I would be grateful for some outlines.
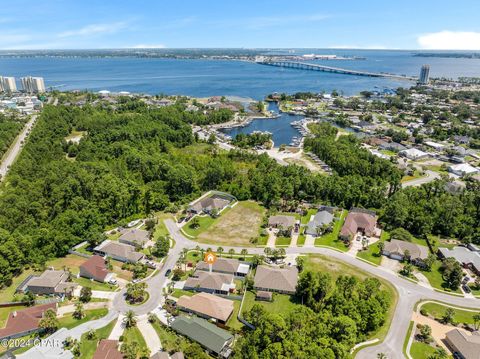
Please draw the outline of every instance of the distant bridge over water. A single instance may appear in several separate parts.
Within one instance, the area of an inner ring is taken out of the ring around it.
[[[263,61],[256,61],[256,63],[263,65],[296,69],[314,71],[328,72],[333,73],[350,75],[372,77],[378,77],[395,79],[400,80],[414,81],[418,81],[419,78],[380,72],[372,72],[357,70],[353,70],[335,67],[316,64],[306,63],[298,61],[285,61],[265,60]]]

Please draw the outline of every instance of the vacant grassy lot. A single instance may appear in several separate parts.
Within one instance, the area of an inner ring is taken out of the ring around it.
[[[15,291],[18,285],[30,275],[34,273],[33,270],[29,269],[28,270],[24,270],[19,276],[13,278],[12,280],[12,284],[11,285],[0,290],[0,302],[7,302],[12,301],[15,294]]]
[[[199,218],[198,219],[198,227],[195,228],[191,227],[192,221],[191,219],[182,229],[186,234],[192,237],[196,237],[207,230],[208,229],[213,225],[216,219],[215,219],[208,215],[200,215],[195,217]],[[227,213],[228,209],[228,208],[221,213],[220,217]]]
[[[153,235],[153,239],[157,240],[156,239],[162,236],[163,237],[168,235],[169,234],[164,222],[165,219],[173,219],[173,215],[169,213],[159,212],[156,215],[158,222],[155,228],[154,234]]]
[[[66,268],[70,270],[72,274],[78,274],[80,265],[84,263],[87,259],[73,254],[68,254],[67,256],[62,258],[58,258],[48,261],[46,264],[47,267],[52,267],[57,270],[62,270],[60,269]]]
[[[95,331],[96,335],[96,338],[91,340],[87,339],[87,333],[85,333],[81,336],[80,347],[80,354],[79,359],[91,359],[95,352],[99,341],[103,339],[107,339],[114,327],[117,320],[114,320],[107,325]]]
[[[440,260],[436,260],[432,266],[430,271],[422,270],[421,273],[426,276],[431,286],[437,289],[442,290],[449,292],[456,293],[461,293],[461,292],[460,288],[454,291],[447,287],[446,288],[446,284],[443,279],[441,270],[440,270],[442,263]]]
[[[315,239],[315,246],[324,246],[333,247],[342,251],[348,251],[348,246],[345,245],[343,241],[339,240],[338,236],[343,225],[346,216],[348,212],[347,210],[342,210],[341,214],[339,219],[335,221],[332,232],[324,235]]]
[[[234,207],[227,211],[222,212],[221,216],[214,221],[205,231],[198,235],[197,240],[200,242],[218,245],[247,246],[251,246],[250,239],[258,237],[259,230],[264,216],[265,209],[257,203],[249,201],[238,202]]]
[[[473,316],[479,313],[480,311],[470,311],[458,309],[453,308],[455,313],[453,317],[455,322],[459,323],[474,324]],[[421,308],[427,311],[427,313],[437,319],[441,319],[444,315],[447,307],[439,303],[425,303]]]
[[[255,301],[255,293],[248,291],[246,294],[242,310],[242,314],[246,312],[252,308],[254,304],[259,304],[264,307],[266,311],[273,313],[282,314],[287,314],[291,311],[295,310],[296,307],[302,305],[295,302],[295,298],[291,296],[283,294],[274,293],[272,302],[262,301]]]

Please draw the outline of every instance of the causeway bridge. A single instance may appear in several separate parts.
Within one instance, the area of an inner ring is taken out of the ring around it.
[[[410,77],[402,75],[398,75],[389,73],[377,72],[372,72],[357,70],[353,70],[336,67],[308,63],[297,61],[284,61],[267,60],[263,61],[256,61],[257,64],[279,67],[289,68],[302,70],[317,71],[326,72],[349,75],[372,77],[376,77],[389,78],[399,80],[418,81],[418,78],[414,77]]]

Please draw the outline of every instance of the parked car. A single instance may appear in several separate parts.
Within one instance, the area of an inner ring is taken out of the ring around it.
[[[171,274],[171,269],[168,269],[165,274],[166,278],[167,277]]]
[[[116,285],[117,284],[117,280],[115,279],[111,279],[107,282],[112,285]]]
[[[462,287],[465,293],[470,293],[471,291],[470,287],[468,285],[464,284]]]

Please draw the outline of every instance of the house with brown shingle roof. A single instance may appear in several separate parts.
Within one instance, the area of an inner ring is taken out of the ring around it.
[[[140,248],[144,248],[145,244],[149,241],[150,237],[150,233],[148,231],[136,228],[124,230],[120,237],[118,238],[119,243],[127,244],[132,246]]]
[[[212,318],[222,323],[226,323],[232,314],[234,309],[233,301],[207,293],[201,293],[191,296],[183,295],[178,300],[176,304],[177,308],[186,312],[208,319]]]
[[[61,270],[46,270],[39,276],[33,276],[26,281],[21,291],[28,291],[38,295],[62,295],[71,293],[77,286],[77,284],[72,282],[68,282],[69,276],[69,272]]]
[[[217,193],[212,195],[198,200],[189,206],[187,210],[189,212],[197,214],[204,213],[208,214],[212,212],[212,210],[217,210],[215,211],[220,212],[231,203],[233,198],[231,199],[227,198],[227,196],[218,195]]]
[[[274,215],[269,218],[268,222],[268,226],[270,227],[287,229],[292,227],[293,228],[295,224],[296,220],[294,216],[282,215]]]
[[[109,272],[104,258],[98,255],[94,255],[83,263],[80,267],[80,276],[100,282],[107,282],[113,279],[115,275]]]
[[[188,290],[192,290],[201,292],[205,292],[215,294],[228,294],[231,290],[235,289],[234,276],[230,274],[216,273],[212,273],[204,271],[195,271],[193,275],[187,279],[184,285],[183,289]]]
[[[51,309],[56,312],[57,304],[55,303],[46,304],[37,306],[29,307],[25,309],[11,312],[8,317],[5,327],[0,329],[0,339],[8,339],[21,337],[41,330],[38,325],[44,314],[47,310]]]
[[[366,210],[357,208],[352,208],[347,216],[340,232],[340,237],[344,240],[352,240],[354,236],[358,233],[371,237],[376,235],[377,229],[377,217],[373,211]]]
[[[139,261],[144,257],[144,253],[137,252],[133,246],[116,242],[114,241],[106,240],[94,248],[94,252],[102,256],[107,256],[113,259],[123,262],[135,263]]]
[[[222,273],[231,274],[238,277],[243,277],[247,275],[250,267],[249,264],[241,263],[238,259],[228,258],[217,258],[215,262],[212,266],[212,271],[215,272]],[[199,261],[196,267],[197,270],[208,271],[210,270],[210,265],[203,261]]]
[[[257,267],[254,279],[254,288],[258,291],[279,292],[277,293],[291,294],[295,294],[298,280],[298,269],[294,267],[281,268],[271,267],[265,265],[261,265]]]
[[[115,340],[102,339],[99,343],[95,352],[92,359],[123,359],[123,357],[122,353],[118,350],[119,342]]]
[[[403,260],[406,252],[407,250],[409,254],[409,260],[415,264],[421,266],[425,265],[424,261],[427,259],[429,252],[428,248],[411,242],[392,239],[392,240],[384,242],[384,247],[381,253],[393,259],[399,260]]]
[[[452,352],[457,354],[458,358],[471,359],[480,359],[480,336],[478,332],[474,332],[471,336],[465,332],[458,329],[454,329],[451,331],[446,333],[446,338],[445,340],[447,345]]]

